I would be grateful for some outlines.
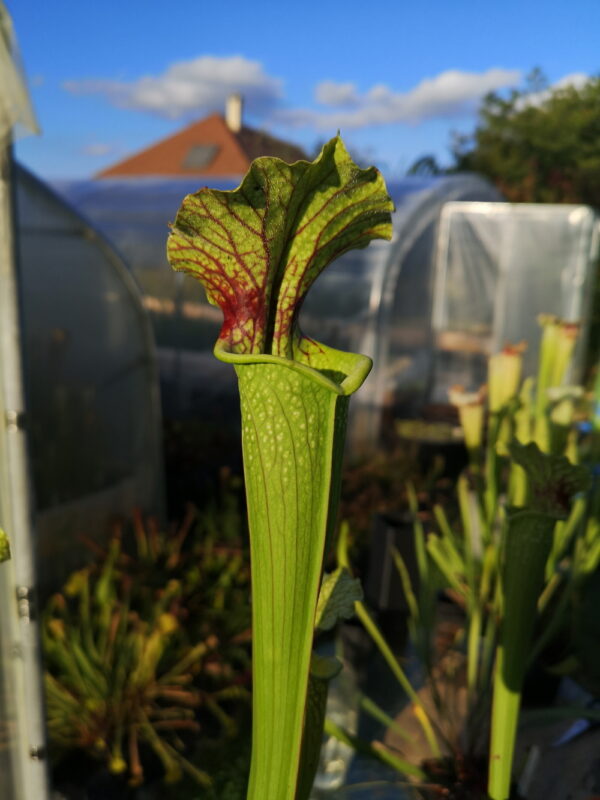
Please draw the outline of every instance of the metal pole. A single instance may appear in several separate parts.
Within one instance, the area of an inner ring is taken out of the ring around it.
[[[32,502],[25,425],[18,284],[15,256],[10,139],[0,142],[0,428],[0,508],[2,524],[11,541],[12,559],[1,567],[13,571],[7,583],[12,584],[15,593],[7,607],[1,607],[2,620],[12,641],[10,654],[1,654],[7,670],[6,683],[13,689],[16,711],[16,743],[13,770],[15,781],[15,800],[47,800],[49,793],[45,755],[46,751],[43,695],[41,683],[41,658],[38,627],[35,621],[35,579]]]

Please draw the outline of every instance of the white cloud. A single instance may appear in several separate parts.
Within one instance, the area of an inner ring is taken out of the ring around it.
[[[562,78],[553,85],[553,89],[558,89],[572,87],[580,89],[590,80],[590,76],[584,73],[571,73]]]
[[[313,127],[320,130],[349,129],[397,123],[418,123],[428,119],[457,116],[473,111],[485,93],[517,84],[522,76],[521,70],[493,68],[482,73],[448,70],[432,78],[425,79],[408,92],[398,92],[382,84],[374,86],[363,94],[358,93],[355,86],[350,83],[337,84],[331,81],[324,81],[316,87],[316,98],[322,104],[338,110],[332,111],[301,109],[281,110],[273,111],[272,120],[291,127]]]
[[[584,73],[570,73],[557,81],[548,88],[538,92],[531,93],[519,99],[516,107],[523,108],[527,106],[538,106],[543,104],[551,95],[556,90],[566,89],[571,87],[579,90],[590,80],[590,76]]]
[[[132,81],[97,79],[67,81],[62,86],[69,92],[80,95],[99,94],[117,107],[150,112],[171,119],[189,118],[213,111],[223,111],[228,94],[239,92],[244,96],[246,108],[253,116],[262,117],[266,124],[294,128],[307,128],[318,131],[345,130],[401,123],[416,124],[429,119],[455,117],[475,111],[485,93],[517,85],[523,77],[521,70],[494,68],[481,72],[448,70],[426,79],[407,91],[398,91],[383,83],[377,84],[361,93],[353,82],[322,81],[315,88],[316,108],[282,108],[283,84],[281,80],[267,74],[260,62],[239,55],[226,57],[204,56],[171,64],[162,74],[145,76]],[[587,76],[576,74],[562,79],[573,83],[584,80]]]
[[[94,157],[101,157],[118,153],[120,150],[119,146],[113,144],[100,142],[90,142],[82,147],[80,152],[84,155]]]
[[[323,81],[316,86],[315,93],[315,98],[320,104],[338,107],[357,105],[359,99],[356,87],[353,83],[338,83],[331,81]]]
[[[63,88],[72,93],[80,95],[100,94],[117,107],[151,112],[160,116],[172,119],[184,118],[212,111],[223,109],[227,96],[234,92],[241,92],[250,111],[255,114],[263,114],[273,108],[282,95],[282,81],[266,74],[261,64],[241,56],[221,57],[203,56],[189,61],[183,61],[172,64],[160,75],[143,77],[131,82],[101,79],[93,80],[71,80],[63,83]]]

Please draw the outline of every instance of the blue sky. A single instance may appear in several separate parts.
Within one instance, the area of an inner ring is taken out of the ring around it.
[[[17,142],[17,157],[43,178],[84,177],[171,133],[189,121],[223,107],[226,94],[240,89],[246,98],[246,122],[305,146],[309,151],[340,129],[350,147],[391,174],[400,175],[418,156],[431,153],[447,164],[452,131],[469,132],[474,127],[479,100],[486,91],[520,85],[532,67],[541,67],[552,85],[572,75],[576,81],[599,73],[600,0],[473,2],[469,0],[397,0],[285,3],[280,0],[256,0],[252,3],[181,0],[169,3],[152,0],[51,0],[5,0],[13,19],[34,104],[43,133]]]

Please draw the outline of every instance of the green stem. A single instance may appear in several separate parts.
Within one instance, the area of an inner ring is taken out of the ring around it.
[[[469,710],[473,707],[477,692],[478,672],[480,662],[479,655],[482,625],[482,610],[474,596],[469,615],[469,625],[467,645],[467,682],[468,704]]]
[[[414,777],[420,780],[424,780],[426,776],[422,770],[409,762],[399,758],[388,750],[382,747],[375,747],[356,736],[350,733],[329,719],[325,720],[325,732],[339,741],[353,748],[357,751],[373,756],[394,769],[401,774]]]
[[[388,714],[370,698],[364,695],[359,695],[358,699],[361,710],[367,714],[406,741],[413,742],[413,735],[407,730],[397,723],[397,721]]]
[[[567,520],[558,522],[556,526],[551,554],[546,567],[546,577],[550,578],[560,560],[564,556],[572,541],[573,537],[577,534],[580,524],[584,518],[587,502],[586,497],[580,497],[575,500]]]
[[[415,548],[415,553],[420,581],[424,585],[428,582],[429,574],[429,569],[426,548],[426,539],[423,525],[418,515],[419,508],[417,495],[413,484],[409,482],[406,486],[407,496],[410,510],[413,516],[413,529]]]
[[[380,651],[388,666],[415,707],[415,713],[434,757],[441,757],[441,751],[426,709],[421,699],[413,687],[409,680],[376,624],[369,614],[366,608],[362,602],[355,602],[355,608],[356,614]]]
[[[485,466],[485,479],[483,493],[483,500],[485,512],[485,518],[487,530],[491,530],[496,513],[498,504],[498,486],[499,482],[497,444],[503,417],[496,413],[490,415],[488,430],[488,440],[486,449]]]

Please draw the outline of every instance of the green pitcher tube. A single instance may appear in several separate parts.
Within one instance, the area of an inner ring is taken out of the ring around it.
[[[316,609],[327,535],[333,525],[339,497],[339,479],[349,395],[360,386],[372,366],[369,358],[339,352],[320,346],[323,360],[351,370],[338,384],[320,370],[274,356],[245,356],[216,351],[216,356],[235,365],[241,400],[244,467],[250,531],[253,590],[253,753],[248,797],[265,800],[293,799],[298,778],[304,709],[298,698],[306,698]]]
[[[522,687],[536,614],[537,601],[542,590],[546,563],[552,544],[552,536],[557,517],[553,515],[522,510],[509,517],[505,543],[505,559],[502,589],[504,601],[502,629],[497,654],[491,725],[489,792],[492,800],[509,800],[514,746],[520,709]]]
[[[567,515],[572,497],[589,486],[589,475],[584,468],[571,464],[566,457],[544,454],[534,442],[523,446],[514,440],[509,447],[510,458],[524,470],[529,488],[529,495],[523,508],[513,509],[509,512],[504,538],[504,554],[501,585],[502,601],[502,616],[495,671],[492,708],[488,790],[491,800],[509,800],[514,751],[523,685],[537,613],[537,604],[545,582],[546,566],[552,547],[556,522]]]

